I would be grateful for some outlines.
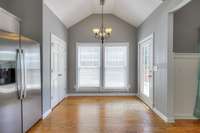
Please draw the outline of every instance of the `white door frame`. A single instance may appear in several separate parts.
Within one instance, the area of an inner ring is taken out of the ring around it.
[[[151,34],[142,40],[138,42],[138,94],[139,98],[151,108],[153,109],[154,105],[154,33]],[[152,74],[153,78],[152,85],[153,83],[152,88],[152,92],[153,90],[152,95],[152,100],[151,102],[153,103],[148,103],[145,99],[141,97],[141,93],[140,78],[140,70],[141,72],[140,65],[140,52],[141,44],[142,44],[147,41],[151,39],[152,41],[152,48],[153,46],[152,50],[153,54],[152,56],[153,60],[152,58],[153,63]]]
[[[53,44],[56,44],[54,43],[61,45],[63,46],[61,47],[65,47],[66,51],[66,70],[65,74],[62,74],[66,76],[65,80],[66,79],[65,89],[66,88],[67,90],[67,43],[55,35],[56,34],[51,33],[51,48],[50,46],[51,50],[49,51],[51,51],[50,55],[51,54],[50,58],[51,56],[50,60],[51,64],[50,62],[51,77],[51,81],[49,82],[51,82],[50,86],[51,90],[50,93],[51,91],[50,99],[51,105],[51,109],[52,109],[57,105],[53,105],[52,100],[52,78],[53,80],[52,75],[52,50]],[[61,100],[60,98],[59,101],[56,102],[59,103],[60,102],[65,98],[66,94],[64,94]]]

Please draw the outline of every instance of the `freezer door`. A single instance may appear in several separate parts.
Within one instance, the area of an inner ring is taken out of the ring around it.
[[[0,133],[21,133],[22,131],[21,110],[21,100],[19,99],[20,89],[20,62],[20,58],[19,51],[18,51],[19,47],[18,35],[9,33],[1,32],[0,30]],[[17,54],[17,50],[19,54]]]
[[[25,132],[31,128],[41,117],[41,92],[41,79],[40,52],[40,46],[38,43],[28,39],[29,38],[22,38],[21,48],[22,50],[22,56],[23,64],[22,69],[24,70],[22,73],[22,77],[23,81],[24,81],[22,86],[24,93],[24,98],[22,102],[23,112],[23,132]]]

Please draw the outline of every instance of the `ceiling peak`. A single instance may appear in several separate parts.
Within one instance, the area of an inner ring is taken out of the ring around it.
[[[44,0],[44,2],[56,15],[66,26],[68,28],[72,26],[92,14],[96,14],[101,13],[101,6],[98,5],[104,5],[104,10],[106,14],[112,14],[118,17],[132,25],[136,27],[138,27],[162,2],[161,0],[110,0],[61,0],[59,2],[55,0]],[[124,9],[126,10],[121,10]]]

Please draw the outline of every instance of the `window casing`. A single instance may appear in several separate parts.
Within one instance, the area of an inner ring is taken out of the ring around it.
[[[76,68],[77,66],[76,75],[76,90],[79,91],[128,91],[129,89],[129,44],[127,43],[106,43],[103,45],[99,43],[77,43],[76,53],[77,57],[77,63]]]

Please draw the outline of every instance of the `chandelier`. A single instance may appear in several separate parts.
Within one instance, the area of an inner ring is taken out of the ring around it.
[[[96,39],[99,40],[101,40],[102,44],[103,44],[106,39],[110,38],[112,32],[112,28],[108,27],[109,28],[104,27],[104,8],[105,0],[100,0],[100,4],[102,9],[101,18],[101,27],[99,28],[94,28],[93,31],[94,34]]]

